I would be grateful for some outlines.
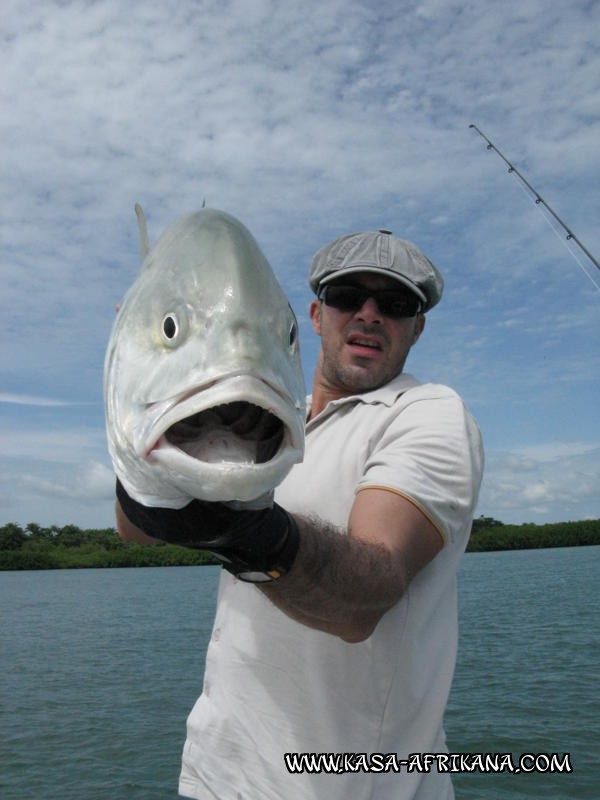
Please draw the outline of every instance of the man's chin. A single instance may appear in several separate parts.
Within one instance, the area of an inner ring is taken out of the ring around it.
[[[342,387],[348,393],[352,394],[374,390],[378,388],[391,380],[395,375],[390,375],[386,371],[374,368],[376,366],[372,362],[365,365],[357,364],[341,367],[338,365],[335,371],[335,382]]]

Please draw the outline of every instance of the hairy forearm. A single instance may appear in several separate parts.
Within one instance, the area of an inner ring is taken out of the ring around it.
[[[382,615],[399,600],[407,584],[406,577],[390,551],[383,545],[361,540],[327,525],[319,520],[296,517],[300,532],[300,547],[293,566],[289,573],[278,581],[260,587],[273,603],[290,617],[303,624],[339,636],[348,641],[361,641],[370,635]]]

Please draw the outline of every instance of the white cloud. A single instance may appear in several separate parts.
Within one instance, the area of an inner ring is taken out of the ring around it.
[[[50,407],[57,407],[73,405],[73,402],[45,397],[4,392],[0,392],[0,403],[19,405],[41,406]]]
[[[500,461],[501,467],[512,472],[529,472],[537,469],[538,463],[534,458],[527,458],[519,454],[511,453],[503,457]]]
[[[511,453],[493,451],[489,453],[480,506],[482,512],[506,522],[545,521],[587,518],[597,518],[600,510],[600,442],[550,442],[521,448]]]
[[[16,481],[31,493],[43,496],[63,498],[72,501],[82,501],[88,503],[93,503],[99,501],[108,501],[114,498],[115,488],[115,479],[113,471],[103,464],[96,462],[81,463],[68,471],[63,471],[61,479],[57,480],[42,479],[39,475],[25,474],[16,477]]]
[[[97,429],[84,427],[68,429],[45,430],[37,428],[28,430],[26,426],[18,426],[11,430],[7,429],[2,432],[2,454],[4,458],[22,462],[26,461],[51,464],[78,464],[91,454],[107,453],[106,441],[103,429]]]
[[[79,482],[80,488],[79,495],[84,498],[100,499],[112,498],[115,490],[115,478],[113,470],[109,468],[105,465],[97,462],[91,462],[87,467]]]
[[[111,469],[105,464],[81,457],[78,462],[54,462],[50,470],[44,462],[31,461],[0,472],[0,498],[4,512],[4,518],[1,524],[11,521],[24,525],[31,521],[46,525],[55,524],[59,525],[74,524],[84,527],[114,527],[114,517],[115,478]]]
[[[579,456],[600,452],[600,442],[596,441],[590,441],[566,442],[557,441],[540,444],[520,447],[517,452],[522,456],[527,457],[533,462],[552,462],[563,463],[571,460]]]

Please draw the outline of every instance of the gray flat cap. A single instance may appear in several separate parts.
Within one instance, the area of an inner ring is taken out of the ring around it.
[[[314,256],[309,275],[309,284],[316,295],[320,286],[349,274],[360,272],[371,272],[385,275],[401,282],[418,296],[424,304],[423,311],[427,311],[438,303],[442,295],[444,282],[441,273],[423,253],[420,249],[410,242],[396,237],[387,229],[374,232],[354,233],[343,236],[320,249]]]

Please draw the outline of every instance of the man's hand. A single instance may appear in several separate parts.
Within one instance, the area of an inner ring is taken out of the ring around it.
[[[298,529],[292,517],[282,508],[276,504],[259,510],[234,510],[223,504],[194,500],[182,509],[174,509],[144,506],[128,495],[121,482],[117,480],[118,518],[121,512],[130,525],[119,526],[127,531],[141,532],[151,540],[159,540],[192,548],[208,550],[222,560],[224,567],[240,578],[248,580],[273,580],[289,570],[297,552],[299,541]],[[133,535],[128,538],[140,539]]]

